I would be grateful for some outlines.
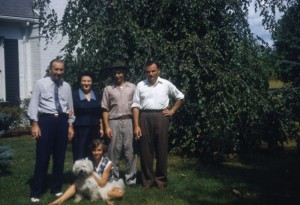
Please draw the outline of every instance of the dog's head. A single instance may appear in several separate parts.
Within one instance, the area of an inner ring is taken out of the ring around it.
[[[73,166],[73,172],[76,176],[80,176],[82,177],[86,176],[93,171],[93,164],[90,160],[86,158],[87,159],[83,159],[75,161],[74,165]]]

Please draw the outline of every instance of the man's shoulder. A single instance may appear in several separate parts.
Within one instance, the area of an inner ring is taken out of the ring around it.
[[[40,83],[41,82],[45,82],[50,81],[50,77],[48,76],[41,78],[36,81],[36,82]]]
[[[64,81],[63,82],[63,86],[65,86],[69,88],[71,88],[71,86],[68,82]]]
[[[51,81],[50,77],[45,77],[38,79],[35,83],[36,85],[40,87],[40,86],[47,87],[50,85]]]
[[[126,85],[130,87],[135,87],[136,85],[128,81],[126,81]]]
[[[158,81],[162,83],[168,83],[166,84],[172,83],[168,80],[160,77],[159,76]]]
[[[138,82],[137,86],[141,86],[146,85],[148,81],[146,80],[148,79],[145,79],[143,80],[139,82]]]
[[[104,87],[104,91],[105,90],[111,89],[115,87],[115,84],[113,83],[111,83],[107,85]]]

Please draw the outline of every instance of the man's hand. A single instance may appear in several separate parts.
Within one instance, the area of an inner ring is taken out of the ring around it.
[[[32,124],[31,133],[33,137],[33,139],[38,139],[41,135],[41,131],[39,127],[38,122],[33,122]]]
[[[166,116],[171,116],[169,117],[173,116],[174,112],[172,109],[164,109],[163,111],[163,115]]]
[[[111,139],[112,137],[112,132],[110,127],[108,125],[105,129],[105,135],[109,138]]]
[[[138,140],[141,138],[142,134],[141,130],[139,126],[138,126],[134,128],[134,135],[135,139],[139,139]]]

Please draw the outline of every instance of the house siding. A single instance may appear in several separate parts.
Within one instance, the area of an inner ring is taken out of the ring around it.
[[[34,26],[33,28],[31,40],[32,48],[31,54],[32,52],[33,58],[33,60],[35,55],[36,56],[40,55],[39,62],[35,62],[35,60],[34,59],[32,63],[33,67],[32,74],[32,83],[31,87],[33,87],[33,85],[36,81],[44,76],[51,60],[59,56],[63,56],[64,53],[60,51],[68,41],[67,37],[62,38],[62,34],[58,34],[55,39],[47,44],[45,38],[43,37],[37,37],[39,36],[38,31],[38,26]],[[58,16],[58,20],[61,20],[66,6],[67,2],[66,0],[52,0],[50,6],[48,8],[53,9],[57,12]]]
[[[12,9],[11,6],[7,1],[0,0],[2,3],[0,10],[0,39],[17,39],[19,55],[18,54],[19,68],[18,73],[19,77],[17,79],[20,81],[15,85],[19,87],[19,98],[22,99],[30,97],[35,82],[46,74],[46,70],[50,61],[58,56],[63,56],[63,52],[61,50],[68,40],[67,38],[63,38],[59,35],[51,42],[46,46],[46,38],[40,37],[39,32],[38,24],[35,24],[36,20],[33,19],[33,13],[28,11],[16,12],[16,9],[25,8],[24,4],[28,7],[28,0],[13,0],[13,5],[19,8]],[[59,21],[62,17],[68,0],[52,0],[49,8],[53,9],[57,12]],[[0,94],[0,101],[6,100],[6,95],[4,87],[5,82],[1,80],[5,78],[4,63],[0,61],[0,69],[4,71],[0,73]],[[4,58],[5,48],[0,46],[0,60]],[[25,19],[13,19],[13,17],[21,17]],[[3,16],[10,16],[6,20]],[[6,6],[10,6],[8,9],[3,8]],[[10,13],[6,13],[6,10],[10,10]],[[19,2],[20,4],[14,3]]]

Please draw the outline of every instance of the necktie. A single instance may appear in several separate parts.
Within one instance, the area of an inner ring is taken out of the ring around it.
[[[58,92],[58,85],[59,87],[58,82],[56,82],[54,88],[54,96],[56,109],[59,114],[62,113],[62,108],[59,101]]]

